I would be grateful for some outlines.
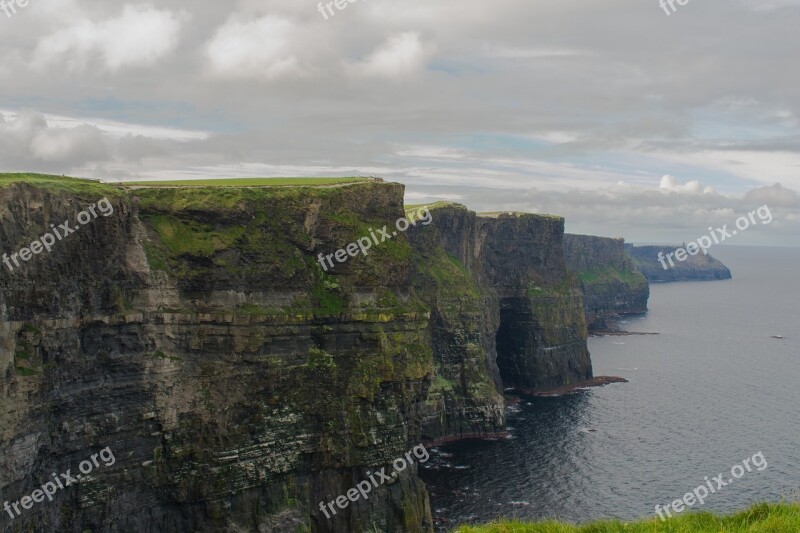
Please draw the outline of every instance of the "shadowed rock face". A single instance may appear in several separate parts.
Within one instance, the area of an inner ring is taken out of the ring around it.
[[[13,252],[106,195],[115,212],[92,222],[19,269],[0,275],[0,487],[3,499],[15,502],[48,480],[51,473],[76,472],[80,462],[108,446],[117,459],[7,523],[7,528],[67,531],[362,531],[431,531],[429,498],[414,466],[328,520],[317,505],[332,500],[404,454],[419,441],[493,435],[505,427],[501,384],[544,389],[592,377],[579,289],[563,264],[562,219],[524,215],[479,216],[462,208],[434,209],[432,225],[417,227],[325,271],[316,260],[403,217],[402,185],[373,182],[335,188],[141,189],[125,192],[104,185],[68,191],[16,184],[0,188],[0,249]]]
[[[435,223],[425,227],[417,227],[410,232],[411,242],[426,269],[426,262],[453,263],[465,273],[465,282],[461,283],[461,294],[468,288],[483,300],[482,347],[494,381],[504,386],[532,390],[543,390],[592,379],[591,363],[586,345],[586,328],[582,311],[582,301],[576,279],[567,271],[563,257],[563,218],[525,214],[495,214],[479,215],[460,206],[450,205],[432,210]],[[459,399],[468,399],[463,393]]]
[[[298,527],[322,531],[386,530],[429,531],[432,525],[427,493],[413,465],[392,482],[327,521],[316,504],[346,493],[358,480],[406,453],[420,438],[418,414],[426,398],[434,367],[428,333],[429,312],[412,293],[410,248],[406,240],[389,243],[362,261],[353,258],[327,275],[316,262],[318,252],[330,253],[361,236],[362,226],[380,227],[402,216],[402,186],[378,183],[332,189],[137,190],[127,196],[108,188],[115,212],[84,227],[19,270],[0,277],[3,378],[0,383],[0,486],[3,498],[13,502],[37,488],[55,472],[76,472],[80,461],[109,446],[117,461],[95,472],[6,524],[49,531],[295,531]],[[77,212],[100,197],[93,193],[67,193],[14,185],[0,189],[2,250],[19,250],[52,224],[74,219]]]
[[[626,245],[626,251],[632,258],[636,266],[646,277],[651,282],[701,281],[724,280],[732,278],[731,272],[723,263],[709,255],[699,253],[694,256],[688,256],[685,261],[678,261],[674,259],[671,265],[665,258],[664,262],[667,266],[666,271],[657,254],[661,253],[665,256],[670,253],[675,254],[676,246],[640,246]]]
[[[600,331],[613,329],[615,320],[624,315],[641,314],[646,312],[649,295],[649,286],[646,279],[635,266],[632,260],[625,252],[624,240],[591,236],[566,234],[564,241],[565,260],[569,269],[577,273],[582,288],[587,325],[590,331]]]

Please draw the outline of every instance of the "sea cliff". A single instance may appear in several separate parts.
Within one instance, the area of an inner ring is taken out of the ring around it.
[[[732,278],[731,270],[721,262],[710,255],[699,253],[693,256],[688,255],[684,261],[671,260],[671,264],[666,258],[667,254],[675,254],[676,246],[640,246],[626,245],[626,252],[632,259],[637,269],[641,271],[650,282],[703,281],[724,280]],[[659,259],[659,253],[662,254],[663,264]]]
[[[625,251],[624,239],[566,234],[564,242],[566,263],[571,270],[577,273],[583,293],[586,319],[590,331],[603,331],[614,329],[614,321],[621,316],[646,313],[649,296],[649,287],[648,282]]]
[[[117,459],[19,516],[2,522],[4,531],[432,531],[429,497],[414,465],[329,519],[317,505],[336,498],[419,443],[501,435],[505,426],[503,387],[535,392],[583,382],[592,378],[581,290],[564,259],[563,218],[513,213],[479,215],[459,205],[432,206],[430,225],[418,225],[327,271],[318,262],[319,254],[331,253],[405,216],[402,185],[374,180],[315,187],[119,187],[80,180],[38,176],[3,176],[0,180],[0,247],[9,253],[27,246],[49,229],[103,198],[114,208],[13,272],[4,269],[0,278],[0,498],[15,501],[48,480],[51,472],[67,472],[99,450],[110,447]]]
[[[431,207],[434,224],[412,228],[409,234],[421,276],[415,276],[422,283],[433,278],[436,291],[420,286],[421,297],[430,303],[435,323],[443,316],[448,316],[447,336],[465,326],[482,334],[473,341],[468,341],[469,336],[461,333],[447,343],[453,354],[474,352],[483,361],[496,388],[512,387],[525,391],[541,391],[587,381],[593,377],[586,341],[587,332],[582,309],[582,299],[577,279],[566,267],[563,250],[564,220],[559,217],[518,213],[476,213],[458,204],[444,204]],[[477,300],[480,311],[476,325],[455,310],[463,310],[464,293]],[[456,376],[450,375],[443,364],[441,377],[454,382]],[[465,364],[456,357],[457,368]]]

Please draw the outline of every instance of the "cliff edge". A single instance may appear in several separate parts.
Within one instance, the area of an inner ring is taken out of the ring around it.
[[[329,269],[319,259],[405,217],[402,185],[374,180],[349,181],[332,186],[118,187],[85,180],[37,175],[0,175],[0,249],[24,262],[0,275],[0,497],[14,503],[50,479],[52,472],[77,472],[77,466],[107,448],[115,458],[26,512],[3,522],[4,531],[31,530],[85,531],[432,531],[430,500],[414,463],[329,518],[317,504],[334,500],[383,467],[389,469],[415,445],[459,438],[497,436],[505,430],[504,386],[536,393],[592,379],[581,290],[564,260],[563,218],[513,213],[478,214],[456,205],[431,206],[431,224],[418,224]],[[74,227],[45,250],[31,244],[67,221]]]

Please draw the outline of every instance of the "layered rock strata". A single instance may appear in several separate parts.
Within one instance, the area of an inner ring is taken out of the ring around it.
[[[432,209],[434,224],[412,229],[409,235],[417,257],[418,269],[432,277],[447,278],[441,274],[449,270],[462,274],[457,278],[451,278],[450,297],[461,297],[466,293],[481,300],[482,318],[480,344],[473,343],[469,349],[456,345],[453,350],[463,353],[481,347],[495,383],[524,390],[545,390],[592,379],[591,363],[586,344],[586,327],[582,310],[582,300],[577,280],[566,268],[563,250],[564,220],[558,217],[517,213],[478,214],[458,205],[445,204]],[[455,307],[445,296],[431,305],[434,316]],[[442,367],[443,378],[453,381],[453,375]],[[476,396],[462,393],[461,399]],[[460,318],[462,325],[471,323]],[[431,295],[430,290],[420,294]],[[424,280],[425,276],[414,278]]]
[[[20,515],[3,522],[4,531],[432,531],[430,503],[414,464],[328,520],[317,506],[342,495],[379,468],[388,468],[418,442],[498,435],[505,428],[503,386],[541,392],[592,378],[580,287],[564,262],[563,218],[520,214],[479,215],[457,205],[432,208],[433,223],[413,227],[332,268],[323,269],[317,259],[404,217],[402,185],[375,181],[337,187],[185,188],[121,188],[69,179],[27,181],[0,185],[0,249],[17,250],[105,196],[114,208],[13,272],[3,269],[0,282],[0,499],[15,502],[50,479],[52,472],[76,472],[79,463],[108,446],[117,459]]]
[[[649,296],[649,286],[647,281],[626,253],[623,239],[567,234],[564,241],[565,258],[569,269],[575,272],[579,278],[584,298],[584,308],[589,331],[604,331],[614,329],[616,320],[622,316],[646,313]]]

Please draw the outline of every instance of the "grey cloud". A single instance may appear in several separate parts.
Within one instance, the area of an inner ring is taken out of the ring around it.
[[[67,129],[58,129],[50,128],[42,114],[30,111],[21,113],[13,121],[0,117],[0,158],[7,167],[19,170],[46,170],[60,173],[64,170],[92,162],[105,161],[109,155],[105,140],[97,127],[82,125]]]
[[[716,194],[698,195],[665,192],[624,185],[592,190],[559,192],[532,188],[523,192],[514,192],[483,189],[463,190],[459,201],[476,210],[510,210],[555,214],[566,217],[567,232],[619,237],[636,242],[676,243],[692,240],[706,231],[709,226],[720,227],[724,224],[733,224],[737,217],[765,205],[769,206],[775,218],[770,225],[751,229],[739,236],[735,244],[750,245],[800,245],[797,236],[797,225],[800,220],[800,204],[795,193],[778,185],[755,189],[742,196],[728,196]],[[441,194],[446,195],[446,189],[424,191],[415,188],[413,193],[417,202],[431,201]]]
[[[0,170],[44,170],[116,178],[129,177],[314,173],[318,174],[375,173],[406,183],[413,194],[464,198],[491,210],[508,206],[560,212],[588,233],[593,219],[605,233],[615,227],[643,236],[687,229],[758,199],[793,210],[800,185],[800,76],[794,54],[800,44],[800,2],[791,0],[698,0],[681,7],[679,15],[667,17],[655,2],[576,0],[560,2],[457,0],[374,0],[353,3],[328,21],[319,16],[315,2],[248,0],[226,3],[203,0],[162,0],[157,3],[56,0],[34,3],[2,28],[0,43],[0,95],[6,109],[35,108],[41,112],[106,118],[165,127],[188,125],[213,132],[206,139],[155,139],[147,135],[111,136],[88,120],[83,127],[53,128],[39,115],[0,124]],[[691,196],[655,190],[662,174],[712,183],[718,191],[737,194],[738,204],[721,194]],[[150,20],[162,30],[154,37],[130,30],[129,20]],[[781,190],[759,187],[781,181]]]
[[[796,193],[776,183],[776,184],[751,190],[744,197],[744,201],[751,205],[760,204],[767,204],[771,206],[793,208],[800,208],[800,196]]]

